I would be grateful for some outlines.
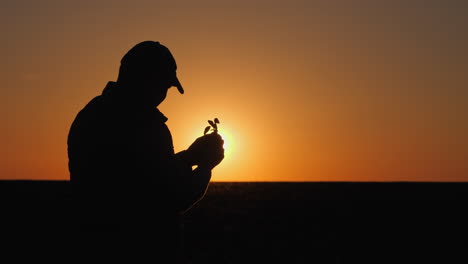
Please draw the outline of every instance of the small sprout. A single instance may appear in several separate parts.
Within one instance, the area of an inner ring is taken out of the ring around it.
[[[210,129],[215,133],[219,132],[218,131],[218,126],[216,125],[220,123],[218,118],[215,118],[214,121],[210,120],[208,120],[208,122],[210,126],[207,126],[204,131],[204,135],[206,135],[210,130]]]
[[[206,135],[209,131],[211,127],[209,126],[207,126],[204,131],[204,135]]]

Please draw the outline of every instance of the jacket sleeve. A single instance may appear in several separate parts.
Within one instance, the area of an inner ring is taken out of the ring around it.
[[[174,182],[176,199],[176,204],[178,212],[185,212],[202,199],[205,194],[211,179],[211,169],[200,167],[193,169],[192,168],[185,159],[185,151],[182,151],[174,155],[173,164],[174,180],[177,182]]]

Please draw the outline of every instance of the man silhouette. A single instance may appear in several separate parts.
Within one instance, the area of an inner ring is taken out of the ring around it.
[[[117,81],[108,83],[101,94],[93,99],[79,112],[71,126],[68,137],[69,170],[76,211],[74,227],[81,232],[103,232],[124,234],[134,238],[139,237],[130,243],[140,241],[142,236],[157,242],[160,254],[180,250],[181,234],[181,216],[204,196],[211,177],[211,170],[224,159],[223,139],[216,133],[208,134],[199,138],[186,150],[175,154],[171,134],[165,123],[167,119],[156,107],[165,99],[169,88],[175,86],[181,94],[185,93],[176,75],[177,66],[174,58],[168,48],[158,42],[144,41],[131,48],[122,58]]]

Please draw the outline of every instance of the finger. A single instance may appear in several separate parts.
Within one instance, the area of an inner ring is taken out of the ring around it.
[[[222,147],[217,153],[217,156],[222,157],[224,157],[225,151]]]
[[[222,140],[222,138],[220,134],[216,133],[213,133],[209,135],[216,139],[221,140]]]

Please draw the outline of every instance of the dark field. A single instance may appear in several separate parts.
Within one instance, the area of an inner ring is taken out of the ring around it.
[[[187,251],[194,263],[360,263],[364,262],[379,263],[423,263],[429,260],[441,263],[468,263],[467,214],[468,183],[415,183],[411,182],[393,183],[318,182],[300,183],[269,183],[261,182],[221,183],[211,183],[205,197],[185,215],[185,228]],[[70,213],[70,187],[68,182],[38,181],[0,181],[0,195],[2,206],[2,228],[10,231],[19,230],[27,233],[60,231],[64,234],[69,233]]]

